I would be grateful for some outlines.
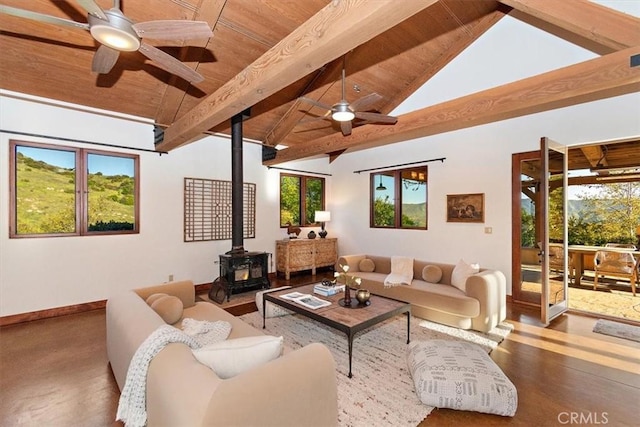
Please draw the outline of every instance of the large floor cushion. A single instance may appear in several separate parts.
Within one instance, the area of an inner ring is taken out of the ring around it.
[[[517,391],[515,387],[482,347],[476,344],[460,341],[442,340],[415,341],[408,345],[407,354],[408,367],[414,382],[416,392],[422,403],[433,407],[473,411],[514,417],[517,407]]]

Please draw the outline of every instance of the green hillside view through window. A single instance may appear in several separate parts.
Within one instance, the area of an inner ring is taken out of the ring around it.
[[[13,204],[16,235],[35,235],[84,234],[100,232],[130,232],[136,228],[136,179],[135,175],[137,156],[108,155],[72,148],[68,150],[15,145],[15,198]],[[87,171],[84,176],[78,171]]]

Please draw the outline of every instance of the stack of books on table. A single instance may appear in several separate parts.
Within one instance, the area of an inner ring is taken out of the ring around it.
[[[345,285],[340,285],[338,284],[334,286],[329,286],[319,283],[314,286],[314,293],[324,296],[330,296],[335,295],[339,293],[344,292],[345,288]]]

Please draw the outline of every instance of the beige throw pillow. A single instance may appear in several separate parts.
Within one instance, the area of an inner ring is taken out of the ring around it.
[[[152,302],[151,307],[166,323],[172,325],[179,321],[183,313],[183,304],[179,297],[166,295],[158,298]]]
[[[479,272],[479,264],[469,264],[461,259],[456,265],[452,273],[451,284],[466,293],[466,281],[468,277],[474,274]]]
[[[193,351],[193,353],[197,360],[210,368],[222,379],[230,378],[243,372],[261,365],[279,357],[282,353],[283,349],[283,337],[267,336],[250,336],[214,343]]]
[[[372,259],[365,258],[360,261],[358,267],[360,272],[374,272],[375,268],[375,264]]]
[[[150,307],[155,301],[164,296],[168,296],[168,294],[164,293],[153,293],[155,294],[151,294],[146,300],[146,302]]]
[[[423,280],[429,283],[439,283],[442,277],[443,273],[440,267],[433,265],[428,265],[423,268],[422,275]]]

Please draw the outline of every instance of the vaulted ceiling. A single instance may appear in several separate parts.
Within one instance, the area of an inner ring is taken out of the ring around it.
[[[230,133],[230,118],[251,107],[251,117],[244,122],[243,136],[272,147],[278,144],[288,146],[266,165],[320,155],[336,156],[347,150],[363,149],[614,96],[640,91],[640,66],[632,67],[630,58],[640,56],[640,19],[582,0],[424,0],[420,1],[302,0],[120,0],[123,13],[135,22],[174,19],[206,21],[214,34],[208,39],[180,41],[146,40],[150,44],[179,59],[205,77],[202,82],[191,84],[159,68],[138,52],[123,52],[110,74],[91,73],[92,58],[99,45],[87,31],[0,14],[0,87],[9,90],[152,119],[165,130],[164,140],[155,149],[169,150],[194,142],[211,133]],[[340,79],[342,68],[346,63],[346,99],[350,102],[375,93],[377,102],[367,105],[367,111],[388,114],[507,13],[599,54],[598,58],[401,115],[395,125],[354,121],[352,133],[346,137],[331,120],[309,120],[324,115],[326,111],[300,99],[301,95],[331,106],[342,98]],[[25,9],[85,23],[87,1],[1,0],[0,4]],[[104,10],[112,8],[112,0],[94,0]]]

